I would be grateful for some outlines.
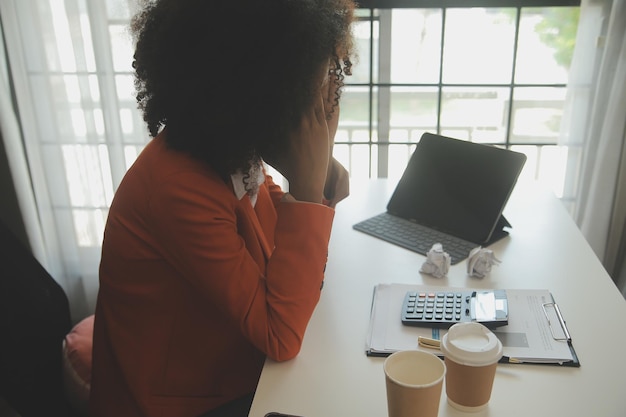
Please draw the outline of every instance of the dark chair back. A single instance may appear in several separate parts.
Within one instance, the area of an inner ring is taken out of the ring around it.
[[[63,390],[62,375],[62,341],[71,328],[71,323],[68,299],[64,291],[23,244],[4,223],[0,222],[0,395],[21,417],[40,416],[67,416],[72,415]]]

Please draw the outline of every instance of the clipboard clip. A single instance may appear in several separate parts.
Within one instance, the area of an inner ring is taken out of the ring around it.
[[[559,341],[564,341],[571,342],[571,337],[568,330],[564,319],[557,304],[553,302],[548,303],[543,303],[542,305],[543,311],[549,326],[553,339]],[[559,336],[555,335],[550,318],[547,311],[546,307],[553,307],[557,317],[564,336]]]

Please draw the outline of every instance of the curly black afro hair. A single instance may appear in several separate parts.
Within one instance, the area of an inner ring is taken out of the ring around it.
[[[320,86],[315,82],[323,65],[330,62],[329,70],[338,75],[332,78],[342,87],[344,74],[350,74],[352,47],[351,27],[355,5],[351,0],[154,0],[145,2],[145,7],[132,20],[132,29],[136,39],[136,49],[133,62],[138,103],[151,136],[155,137],[165,127],[165,141],[172,148],[187,152],[207,163],[225,178],[240,168],[246,174],[252,162],[259,161],[266,152],[276,152],[287,147],[288,134],[300,122],[302,114],[311,106]],[[339,91],[335,98],[335,107],[339,99]]]

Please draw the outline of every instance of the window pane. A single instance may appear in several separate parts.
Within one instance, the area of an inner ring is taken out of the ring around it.
[[[392,13],[391,76],[391,83],[439,83],[439,68],[441,45],[442,9],[395,9]]]
[[[579,9],[571,7],[557,7],[553,8],[535,8],[523,9],[521,16],[516,69],[516,83],[537,83],[546,84],[553,83],[566,84],[576,36]]]
[[[364,131],[368,134],[358,134],[355,140],[355,136],[351,132],[348,136],[350,141],[365,141],[369,141],[370,115],[370,89],[367,87],[355,87],[345,86],[341,99],[341,106],[339,126],[339,130],[344,130],[349,132],[360,131]],[[371,117],[374,129],[376,126],[376,115],[378,99],[377,97],[378,89],[374,88],[372,92],[372,102],[371,111],[375,113]],[[336,141],[340,141],[338,137]]]
[[[509,98],[509,89],[505,88],[485,87],[447,87],[442,89],[441,133],[459,139],[470,140],[477,142],[504,143],[506,136],[507,105]]]
[[[36,27],[43,35],[43,42],[46,46],[46,54],[48,69],[53,70],[60,70],[67,73],[79,71],[88,71],[92,72],[96,70],[91,27],[85,1],[78,1],[70,2],[59,0],[49,0],[49,2],[40,1],[39,4],[42,15],[45,19]]]
[[[148,132],[145,123],[142,119],[142,113],[137,107],[133,82],[134,78],[130,75],[116,75],[115,81],[117,96],[117,100],[119,111],[119,119],[122,135],[123,133],[124,143],[138,143],[138,139],[147,140],[148,136]]]
[[[368,84],[371,82],[376,82],[378,78],[377,74],[378,64],[378,37],[379,23],[376,19],[372,25],[369,20],[362,20],[355,23],[353,27],[353,32],[355,40],[355,60],[353,68],[353,75],[345,78],[346,83],[353,83]],[[369,11],[358,10],[356,16],[363,15],[369,19]],[[371,67],[370,62],[373,59],[373,80],[370,80],[370,71]],[[373,30],[374,42],[371,46],[371,38]],[[373,58],[370,54],[371,47],[373,47]]]
[[[556,196],[561,198],[564,193],[565,170],[570,151],[567,147],[551,145],[549,146],[537,146],[522,145],[510,147],[512,150],[526,154],[527,158],[524,168],[520,176],[520,180],[537,180],[553,190]]]
[[[75,72],[77,68],[75,51],[70,29],[70,23],[68,20],[68,14],[65,8],[65,4],[57,0],[51,0],[49,6],[50,17],[53,27],[54,34],[48,33],[44,38],[46,46],[46,53],[48,60],[48,68],[58,69],[58,64],[60,64],[60,69],[65,72]],[[42,25],[44,29],[49,29],[48,25]]]
[[[76,234],[76,242],[79,247],[98,247],[102,242],[102,237],[104,233],[104,228],[109,210],[95,209],[97,210],[86,210],[76,209],[71,211],[74,222],[73,226]]]
[[[446,16],[444,46],[443,83],[485,84],[502,83],[511,83],[515,30],[515,23],[516,9],[490,9],[478,8],[474,9],[448,9]]]
[[[371,150],[369,145],[364,144],[362,145],[350,145],[348,153],[348,161],[347,166],[343,160],[344,165],[349,171],[352,177],[357,178],[368,178],[370,174],[370,162],[373,162],[372,169],[376,169],[376,165],[375,161],[378,159],[374,156],[375,149],[374,145]],[[341,145],[336,145],[335,152],[342,154],[341,149]],[[371,151],[373,155],[369,155]]]
[[[107,206],[111,203],[113,195],[113,189],[111,185],[111,177],[108,153],[108,148],[104,145],[95,146],[87,145],[66,145],[61,148],[63,155],[63,160],[66,173],[67,188],[69,192],[69,199],[73,207],[103,207]]]
[[[134,80],[134,76],[130,75],[115,75],[115,81],[117,94],[117,98],[120,102],[136,104],[135,93]]]
[[[139,6],[139,2],[135,1],[121,0],[106,0],[106,5],[108,17],[111,19],[127,20],[131,18],[133,14],[137,11]]]
[[[511,141],[519,143],[557,143],[566,93],[566,87],[558,88],[523,88],[519,87],[515,89],[512,113]]]
[[[390,128],[396,128],[400,127],[407,128],[419,128],[424,130],[435,131],[437,124],[437,114],[438,92],[436,87],[391,87],[390,110]]]
[[[109,28],[111,44],[111,48],[114,70],[117,72],[132,72],[133,45],[131,36],[126,25],[111,25]]]

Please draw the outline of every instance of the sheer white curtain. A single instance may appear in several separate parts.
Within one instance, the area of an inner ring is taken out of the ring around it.
[[[132,40],[128,30],[128,21],[136,9],[135,0],[1,0],[0,10],[12,83],[8,83],[8,76],[3,77],[1,87],[2,131],[30,241],[37,258],[64,288],[70,300],[74,320],[93,312],[97,287],[97,277],[104,223],[114,191],[125,171],[148,139],[147,131],[135,104],[132,71]],[[11,87],[15,96],[15,103],[11,103]]]
[[[624,164],[626,154],[626,0],[583,0],[581,6],[579,29],[569,78],[567,111],[562,126],[562,142],[569,147],[570,153],[564,197],[574,198],[574,218],[593,249],[622,291],[626,294],[625,282],[619,279],[620,274],[626,273],[623,269],[624,235],[626,211],[626,168]]]

